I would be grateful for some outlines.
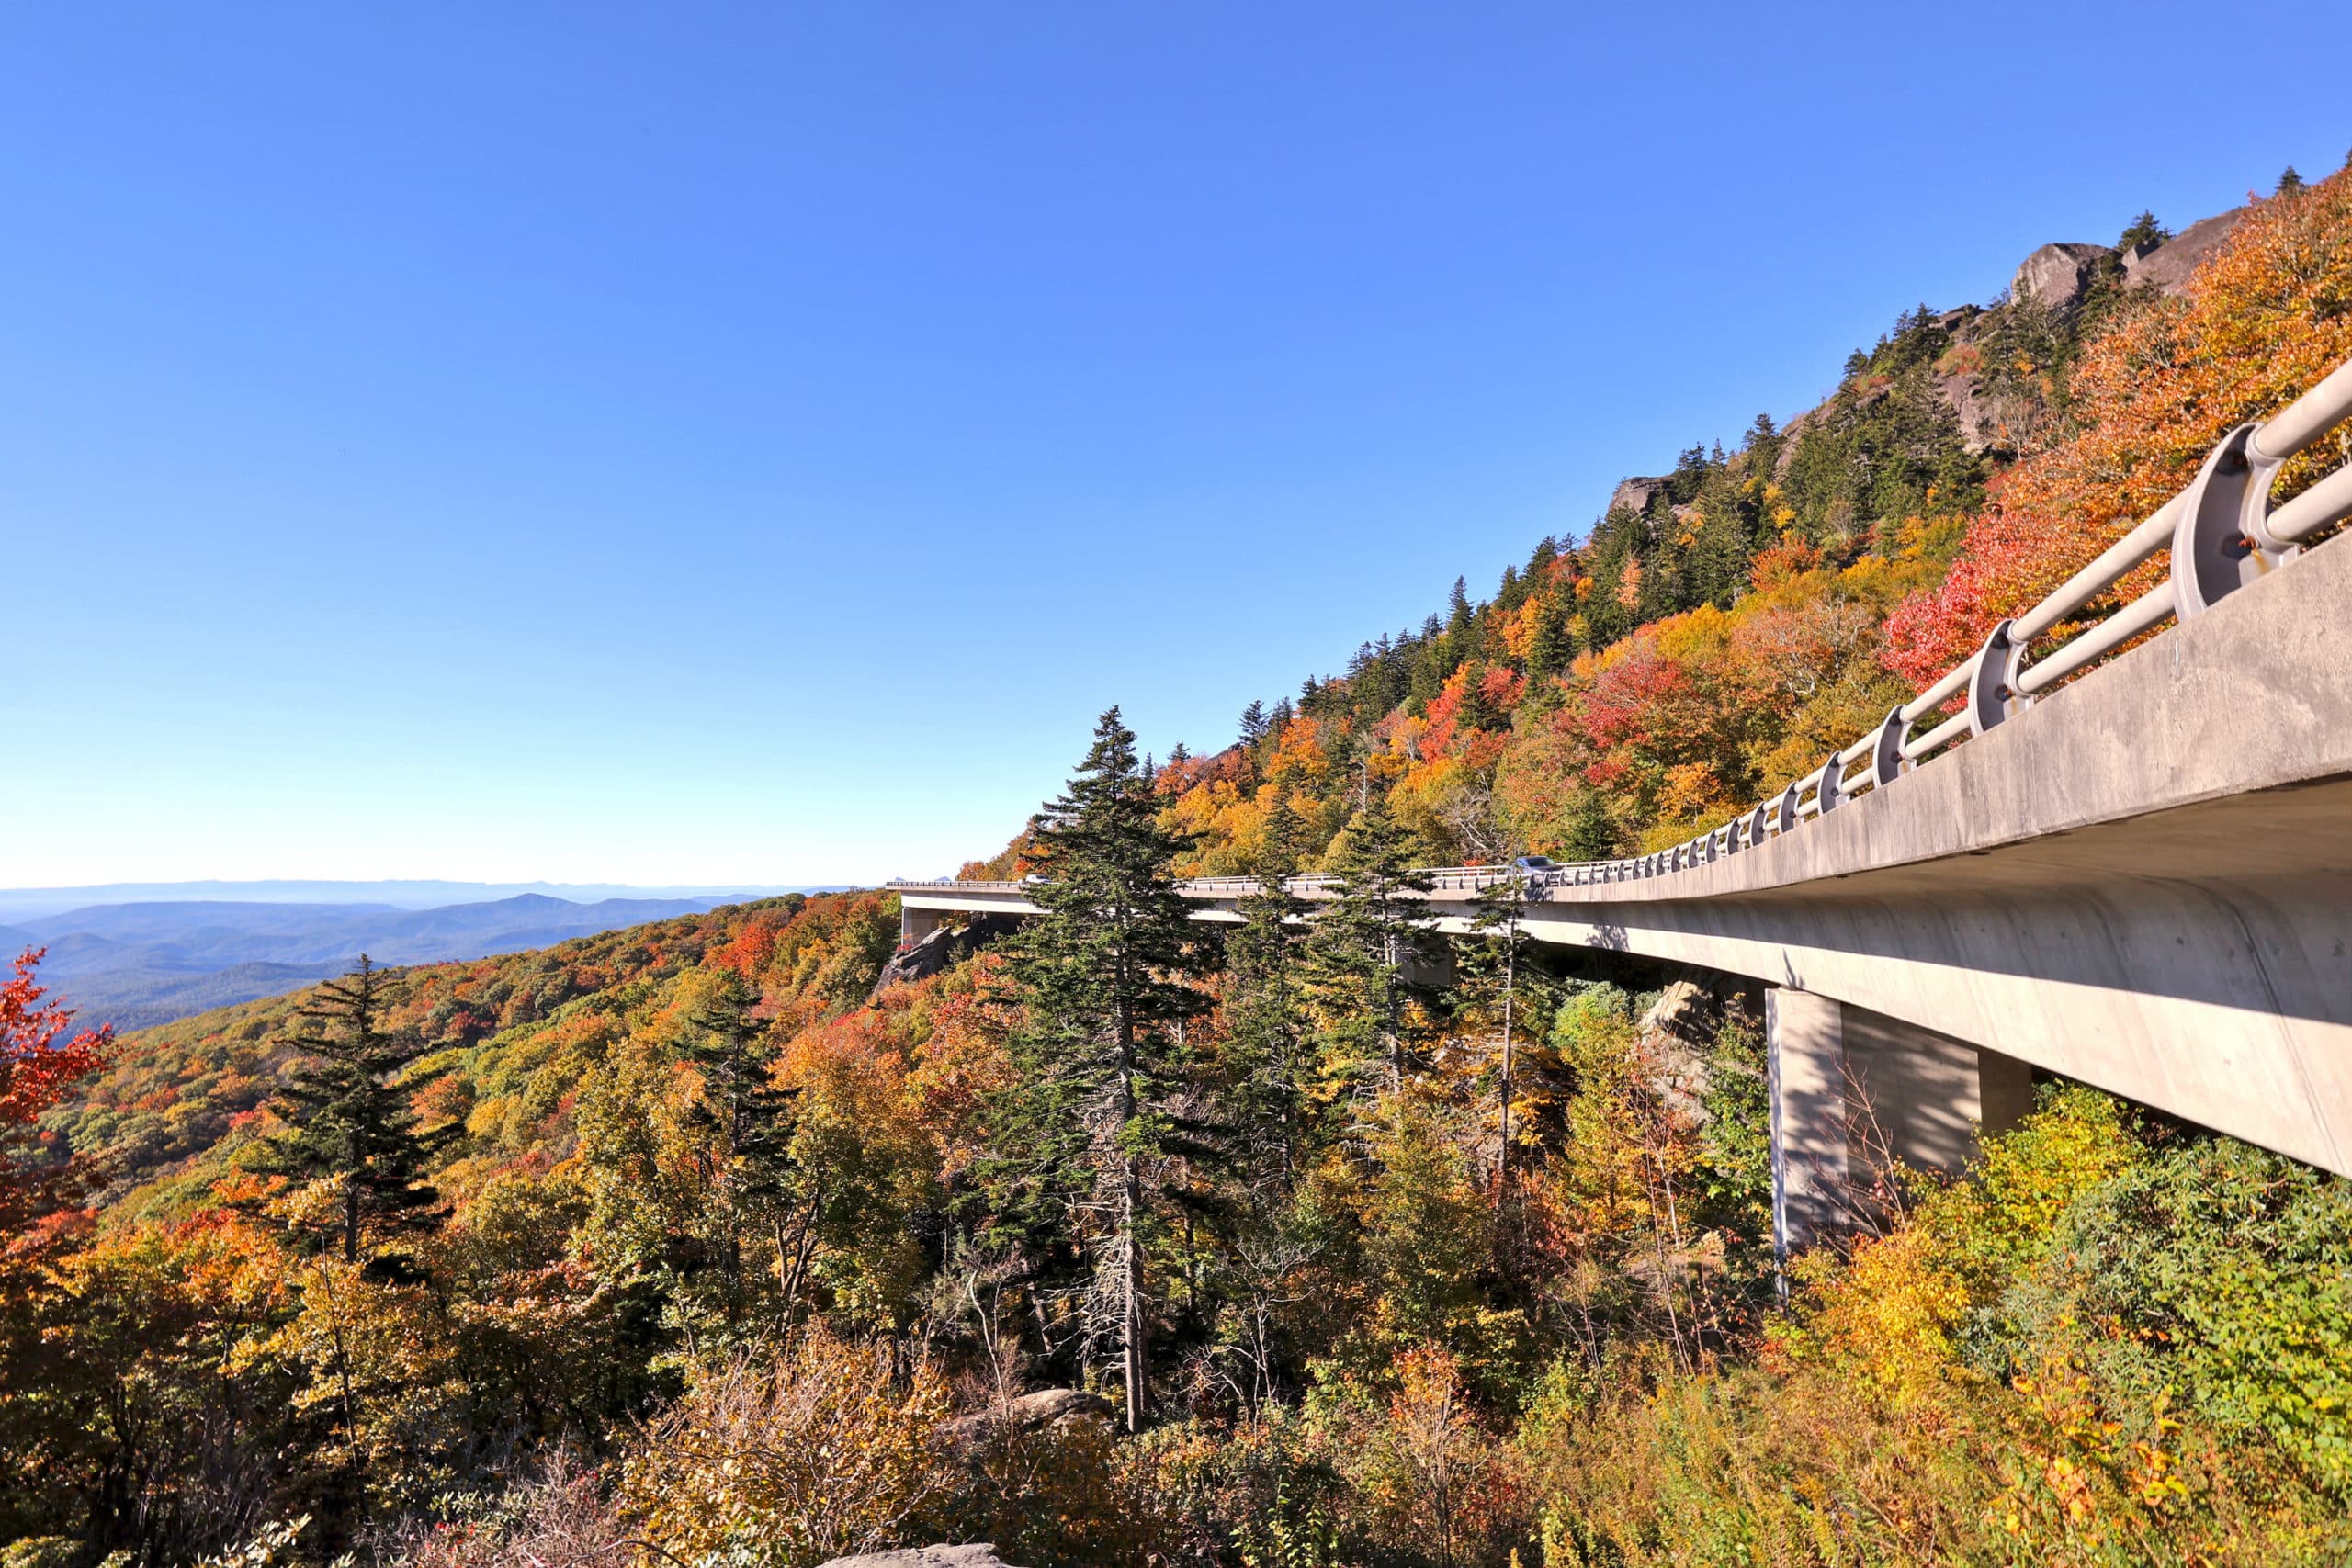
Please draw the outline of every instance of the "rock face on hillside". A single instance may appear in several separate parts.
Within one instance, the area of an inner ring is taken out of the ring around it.
[[[1684,977],[1671,982],[1637,1024],[1656,1075],[1655,1085],[1668,1100],[1702,1123],[1707,1116],[1702,1105],[1712,1083],[1707,1059],[1708,1047],[1723,1016],[1722,1003],[1711,987],[1697,978]]]
[[[822,1568],[1011,1568],[997,1556],[992,1543],[960,1545],[944,1544],[835,1559],[825,1564]]]
[[[2195,222],[2171,240],[2151,249],[2123,257],[2126,279],[2129,286],[2154,288],[2166,294],[2178,294],[2199,263],[2218,248],[2251,209],[2243,207]]]
[[[2120,262],[2126,289],[2152,288],[2169,296],[2180,293],[2199,265],[2218,250],[2252,208],[2239,208],[2194,222],[2171,240],[2119,252],[2116,247],[2084,242],[2056,242],[2035,248],[2015,269],[2010,286],[2013,301],[2030,300],[2066,321],[2075,318],[2100,277]],[[2005,437],[2005,412],[1979,388],[1982,347],[1994,337],[2006,314],[2003,307],[1981,308],[1971,304],[1937,315],[1934,323],[1949,333],[1951,351],[1932,370],[1932,394],[1951,412],[1965,448],[1977,453]],[[1623,508],[1640,513],[1670,481],[1668,476],[1632,476],[1620,480],[1611,494],[1604,515]],[[1776,478],[1784,477],[1797,452],[1799,435],[1833,408],[1834,399],[1801,412],[1784,423]],[[1864,389],[1863,400],[1887,393]]]
[[[1016,928],[1013,917],[984,914],[975,916],[961,928],[944,928],[931,932],[910,947],[895,954],[880,973],[875,987],[876,996],[893,985],[909,984],[929,977],[956,964],[977,950]]]
[[[1652,497],[1668,482],[1666,476],[1627,478],[1620,481],[1611,493],[1607,510],[1612,513],[1622,506],[1637,513],[1645,510]]]
[[[2052,243],[2034,250],[2017,269],[2011,284],[2012,297],[2020,300],[2029,299],[2059,316],[2069,316],[2080,306],[2097,275],[2099,265],[2112,252],[2110,247],[2086,243]]]

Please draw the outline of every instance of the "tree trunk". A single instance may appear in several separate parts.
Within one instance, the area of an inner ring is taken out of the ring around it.
[[[1141,1432],[1148,1393],[1142,1308],[1143,1269],[1138,1224],[1142,1202],[1140,1161],[1131,1149],[1121,1156],[1121,1213],[1120,1220],[1123,1364],[1127,1428],[1132,1433]],[[1120,1129],[1124,1136],[1139,1110],[1135,1089],[1135,1021],[1124,998],[1117,1009]],[[1120,976],[1123,991],[1127,978],[1123,962]]]
[[[1513,1071],[1513,1005],[1515,998],[1515,963],[1518,931],[1515,918],[1506,925],[1506,973],[1502,1019],[1502,1047],[1500,1097],[1500,1137],[1498,1164],[1497,1205],[1499,1211],[1508,1193],[1510,1158],[1510,1111]]]
[[[1124,1364],[1127,1426],[1131,1433],[1141,1432],[1149,1395],[1143,1302],[1144,1278],[1142,1252],[1136,1222],[1141,1204],[1141,1183],[1138,1159],[1132,1153],[1125,1157],[1122,1226],[1125,1246],[1123,1306]]]

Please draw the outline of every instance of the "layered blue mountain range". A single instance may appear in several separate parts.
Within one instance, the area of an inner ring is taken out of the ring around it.
[[[379,964],[400,965],[469,959],[547,946],[565,940],[704,910],[730,900],[718,897],[609,898],[583,904],[537,893],[415,910],[381,903],[291,903],[213,900],[153,901],[99,905],[0,924],[0,959],[30,946],[48,948],[39,976],[52,996],[74,1010],[80,1025],[113,1022],[119,1030],[150,1026],[218,1007],[287,991],[350,968],[363,952]]]

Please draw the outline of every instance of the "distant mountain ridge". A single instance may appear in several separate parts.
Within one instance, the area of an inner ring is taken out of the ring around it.
[[[402,909],[424,909],[537,894],[583,905],[610,898],[706,898],[732,901],[836,889],[828,885],[682,884],[658,885],[462,882],[435,879],[398,879],[366,881],[276,879],[246,881],[203,880],[33,887],[0,887],[0,922],[16,925],[35,918],[93,907],[153,902],[233,902],[243,904],[355,904]]]
[[[234,1003],[276,995],[349,969],[363,953],[381,964],[403,965],[483,958],[707,910],[734,899],[707,896],[685,898],[606,898],[584,904],[534,892],[499,899],[412,910],[377,902],[342,904],[187,899],[95,905],[0,925],[0,940],[11,952],[45,946],[42,978],[85,1025],[109,1021],[120,1029],[144,1028]]]

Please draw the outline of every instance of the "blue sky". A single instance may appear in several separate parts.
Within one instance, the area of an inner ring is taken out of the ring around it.
[[[1151,747],[1222,744],[1238,711],[1439,606],[1457,573],[1480,592],[1542,536],[1587,528],[1617,478],[1811,403],[1904,307],[1987,299],[2040,242],[2111,238],[2143,206],[2177,226],[2352,149],[2352,6],[2290,3],[2244,32],[2193,6],[1394,6],[1365,5],[8,6],[0,10],[0,886],[205,877],[431,877],[660,883],[831,882],[934,872],[995,849],[1068,772],[1098,709],[1121,702]]]

